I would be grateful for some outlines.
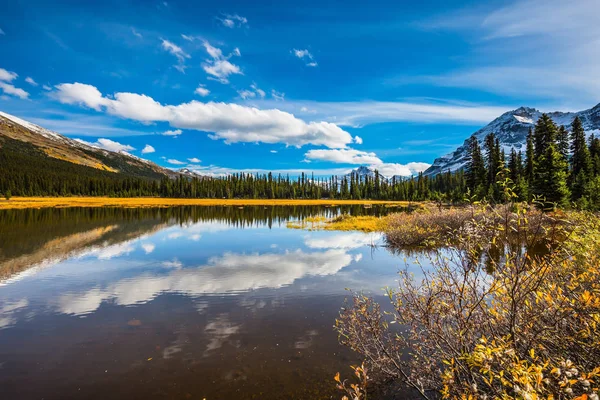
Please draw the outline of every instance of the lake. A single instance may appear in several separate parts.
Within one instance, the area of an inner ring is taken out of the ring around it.
[[[396,285],[397,271],[404,266],[404,254],[393,254],[382,246],[382,236],[376,233],[311,231],[287,228],[287,222],[318,215],[332,217],[344,211],[354,215],[387,213],[388,207],[185,207],[154,209],[92,208],[8,210],[0,211],[0,391],[2,399],[287,399],[341,398],[332,381],[337,370],[350,377],[350,365],[360,361],[354,353],[339,345],[333,323],[350,288],[383,295],[382,287]]]

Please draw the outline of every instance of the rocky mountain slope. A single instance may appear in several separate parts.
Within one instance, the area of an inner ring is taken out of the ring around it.
[[[522,107],[515,110],[504,113],[484,127],[471,135],[476,137],[481,144],[489,133],[495,133],[499,139],[501,145],[508,154],[512,148],[525,151],[527,133],[535,124],[542,114],[538,109]],[[569,127],[575,116],[579,116],[588,135],[595,134],[600,136],[600,104],[590,109],[578,112],[553,112],[548,114],[556,124]],[[431,167],[424,172],[425,175],[435,175],[442,172],[455,171],[464,167],[466,160],[468,138],[464,144],[452,152],[435,160]]]
[[[173,177],[179,176],[176,172],[159,166],[151,162],[124,152],[115,152],[91,146],[69,138],[9,114],[0,112],[0,152],[2,149],[3,141],[10,140],[27,143],[39,150],[40,157],[45,156],[96,169],[134,177],[140,177],[158,179],[168,176]]]

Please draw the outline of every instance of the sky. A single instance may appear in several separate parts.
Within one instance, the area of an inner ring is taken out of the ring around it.
[[[0,16],[0,110],[60,133],[111,150],[122,150],[169,168],[189,168],[210,176],[242,171],[297,175],[302,171],[321,176],[345,173],[363,164],[377,169],[386,176],[415,174],[462,143],[469,135],[506,111],[526,105],[546,111],[581,111],[600,103],[600,3],[596,0],[459,1],[455,0],[389,1],[259,1],[137,1],[15,0],[3,4]]]

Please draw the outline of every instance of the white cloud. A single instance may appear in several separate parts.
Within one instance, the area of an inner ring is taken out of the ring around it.
[[[278,153],[278,151],[276,150],[270,150],[270,152],[274,154]]]
[[[355,232],[353,233],[347,233],[335,234],[330,236],[322,237],[307,236],[305,239],[305,243],[309,248],[316,249],[355,249],[379,243],[384,236],[380,233],[367,234],[359,232]]]
[[[241,27],[247,24],[247,18],[237,15],[238,14],[230,15],[226,14],[223,18],[218,18],[222,23],[225,26],[229,28]]]
[[[78,315],[93,312],[105,301],[112,300],[117,304],[123,306],[146,303],[162,293],[174,292],[190,296],[199,296],[209,294],[237,294],[264,288],[278,288],[290,285],[296,281],[308,276],[327,276],[335,274],[350,264],[359,260],[359,255],[354,257],[342,249],[332,249],[325,251],[308,253],[299,250],[282,253],[248,254],[227,253],[222,256],[209,259],[206,265],[190,268],[181,268],[182,264],[175,259],[174,265],[162,265],[166,268],[171,269],[169,273],[160,275],[142,274],[133,279],[124,279],[103,288],[97,287],[86,292],[64,294],[54,303],[59,312]]]
[[[155,249],[155,245],[151,243],[145,243],[141,245],[141,246],[147,255],[148,254],[152,253]]]
[[[20,88],[18,88],[11,84],[3,82],[0,81],[0,88],[5,94],[14,96],[18,97],[22,99],[26,99],[29,97],[29,93],[24,90]]]
[[[275,91],[277,90],[272,90],[271,93],[272,97],[277,101],[284,101],[285,99],[285,93],[279,92]]]
[[[503,113],[515,108],[515,105],[499,106],[489,106],[484,104],[470,103],[462,101],[446,100],[411,101],[385,102],[371,101],[339,102],[292,101],[280,102],[268,99],[263,101],[256,100],[256,104],[265,107],[276,107],[292,113],[304,109],[310,112],[312,118],[334,122],[338,125],[345,126],[360,127],[372,123],[395,122],[442,123],[486,124]]]
[[[10,82],[18,77],[18,74],[5,70],[7,69],[0,68],[0,81],[3,81]]]
[[[357,144],[363,144],[363,139],[361,137],[357,136],[354,137],[354,142]]]
[[[407,164],[389,163],[384,162],[373,152],[366,152],[348,148],[349,149],[311,149],[305,155],[305,161],[317,160],[337,163],[361,165],[366,165],[372,170],[378,170],[381,175],[388,178],[395,176],[412,176],[424,171],[431,165],[427,163],[417,162],[412,162]]]
[[[252,91],[248,90],[239,90],[238,93],[241,98],[245,100],[247,99],[256,97],[256,93]]]
[[[132,27],[131,30],[132,34],[138,38],[141,39],[143,38],[143,35],[136,31],[136,29]]]
[[[76,82],[74,83],[67,83],[56,85],[57,91],[53,93],[53,96],[58,99],[61,103],[68,104],[74,104],[83,105],[89,108],[99,111],[103,105],[106,105],[110,103],[109,99],[103,97],[100,91],[96,87],[89,85]]]
[[[337,163],[356,164],[380,164],[383,162],[372,152],[366,152],[348,148],[349,149],[310,149],[305,155],[305,159],[309,161],[311,160],[326,161]]]
[[[167,162],[174,165],[183,165],[187,163],[174,159],[168,159]]]
[[[294,49],[293,52],[295,55],[297,57],[301,59],[305,58],[305,57],[309,59],[313,59],[313,57],[312,55],[308,50],[304,49],[305,50]]]
[[[188,161],[192,163],[200,163],[201,161],[201,160],[195,157],[193,158],[188,158]]]
[[[200,95],[201,97],[205,97],[209,95],[210,94],[210,90],[204,87],[205,86],[201,84],[195,89],[194,93]]]
[[[155,152],[155,148],[153,146],[146,144],[144,148],[142,149],[141,153],[144,154],[154,153]]]
[[[29,93],[22,89],[16,87],[8,82],[12,81],[18,77],[18,74],[6,70],[0,67],[0,88],[6,95],[10,95],[18,97],[22,99],[26,99],[29,97]]]
[[[251,86],[251,87],[256,93],[259,97],[264,98],[265,98],[266,94],[264,91],[259,88],[258,87],[254,82]]]
[[[161,45],[163,50],[167,51],[176,57],[179,63],[174,67],[178,70],[183,73],[185,70],[185,60],[192,57],[187,53],[180,47],[173,43],[165,39],[161,39]]]
[[[177,136],[182,134],[182,130],[178,129],[174,130],[168,130],[162,133],[162,135],[169,136]]]
[[[25,79],[25,83],[26,82],[33,86],[38,86],[38,82],[37,84],[34,79],[30,77],[28,77]]]
[[[61,102],[68,104],[80,104],[99,110],[104,109],[108,114],[143,122],[168,122],[173,127],[183,129],[192,129],[211,133],[210,138],[224,140],[228,143],[246,142],[277,143],[300,147],[307,144],[320,145],[332,148],[344,148],[348,144],[353,142],[352,136],[335,124],[327,122],[305,122],[286,112],[275,109],[266,110],[235,104],[193,101],[177,105],[163,105],[148,96],[131,93],[117,93],[110,97],[102,95],[94,86],[76,83],[57,85],[57,91],[52,95]]]
[[[292,52],[296,57],[302,60],[306,61],[306,65],[310,67],[316,67],[319,65],[318,64],[314,59],[313,55],[306,49],[293,49]]]
[[[574,2],[559,0],[525,0],[498,3],[496,7],[491,6],[464,9],[435,19],[422,25],[427,29],[445,29],[454,30],[464,34],[473,45],[472,54],[466,54],[470,62],[466,67],[433,77],[427,77],[432,82],[439,85],[472,88],[505,95],[537,96],[546,101],[552,98],[580,106],[597,102],[600,89],[600,76],[597,71],[600,60],[598,49],[600,42],[600,8],[597,0],[581,0]]]
[[[51,91],[52,89],[51,87],[47,85],[43,85],[42,88],[47,91]]]
[[[79,142],[85,144],[89,146],[103,149],[115,152],[128,152],[136,149],[129,145],[124,144],[108,139],[104,138],[100,138],[95,142],[89,142],[79,139],[73,139]]]
[[[220,49],[213,46],[207,41],[204,41],[204,46],[211,59],[205,61],[203,68],[205,72],[211,76],[209,78],[225,84],[229,83],[229,76],[237,74],[244,75],[239,66],[232,64],[229,60],[230,57],[240,55],[239,49],[236,48],[232,54],[228,57],[225,57]]]
[[[255,83],[253,83],[250,89],[239,90],[238,93],[241,98],[245,100],[249,99],[258,98],[264,99],[266,95],[265,91],[264,91],[258,87]]]
[[[431,164],[420,162],[411,162],[407,164],[389,163],[374,164],[369,167],[374,170],[378,170],[380,174],[386,177],[390,178],[394,176],[401,176],[406,177],[414,175],[424,171],[431,166]]]

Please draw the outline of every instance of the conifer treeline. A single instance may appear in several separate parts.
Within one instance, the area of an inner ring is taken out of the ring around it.
[[[531,200],[534,196],[563,207],[567,206],[572,202],[583,208],[596,209],[600,208],[600,139],[592,135],[588,143],[580,118],[576,117],[570,127],[570,131],[564,126],[558,127],[547,114],[543,114],[534,127],[528,132],[525,155],[513,148],[507,158],[493,132],[484,139],[483,150],[475,137],[470,137],[468,145],[468,159],[465,169],[466,186],[470,194],[477,199],[486,199],[492,202],[503,202],[503,192],[499,183],[508,178],[513,182],[519,200]]]
[[[417,201],[442,199],[447,201],[460,202],[469,197],[496,203],[505,201],[499,182],[510,177],[520,200],[530,200],[536,195],[562,207],[574,202],[583,208],[600,209],[600,139],[593,136],[587,142],[581,121],[577,117],[569,128],[559,127],[546,115],[542,116],[528,135],[525,153],[512,149],[509,155],[505,154],[496,136],[492,133],[485,138],[482,147],[474,136],[468,142],[468,159],[464,171],[442,173],[432,177],[420,175],[409,179],[382,179],[377,171],[371,176],[352,175],[343,177],[317,178],[303,174],[297,177],[268,174],[233,174],[225,177],[209,178],[190,178],[183,176],[176,179],[165,178],[158,180],[131,177],[91,168],[48,157],[28,144],[15,141],[0,142],[0,194],[10,193],[14,196],[103,196],[126,197],[149,196],[195,198],[344,199],[369,199]]]

